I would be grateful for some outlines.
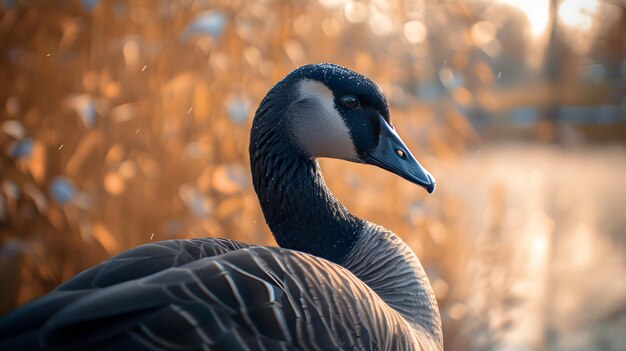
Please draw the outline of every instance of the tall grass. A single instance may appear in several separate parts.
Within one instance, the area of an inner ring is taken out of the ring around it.
[[[367,3],[380,16],[377,28],[359,20],[358,9],[344,10],[314,2],[258,1],[109,1],[19,1],[0,5],[0,146],[0,314],[46,293],[76,273],[129,248],[152,241],[196,237],[224,237],[262,245],[276,245],[265,224],[250,182],[247,151],[250,123],[257,104],[272,85],[291,70],[305,63],[330,61],[355,69],[377,81],[390,99],[394,124],[419,160],[439,178],[437,193],[428,197],[423,190],[381,170],[332,160],[321,160],[325,178],[332,190],[352,212],[397,232],[419,256],[427,270],[442,310],[447,350],[481,350],[516,344],[519,335],[530,336],[534,350],[561,345],[545,330],[555,330],[557,336],[570,335],[549,312],[559,308],[558,299],[546,297],[564,286],[550,286],[559,274],[546,250],[534,267],[527,264],[536,241],[523,241],[530,232],[554,246],[553,232],[573,210],[606,211],[605,198],[618,208],[616,197],[625,195],[621,175],[623,150],[572,157],[555,152],[526,154],[527,147],[489,154],[463,115],[463,104],[473,100],[472,91],[456,87],[449,97],[426,103],[417,96],[425,81],[433,81],[440,63],[491,77],[468,48],[450,55],[450,63],[435,51],[444,44],[430,41],[414,46],[416,37],[406,36],[403,25],[408,21],[436,22],[436,16],[465,16],[447,2],[439,8],[419,2]],[[571,210],[546,205],[546,187],[531,182],[532,177],[564,176],[558,172],[560,162],[587,170],[591,164],[601,167],[584,186],[598,192],[593,202],[584,204],[587,194],[567,198],[571,184],[559,188]],[[623,245],[623,222],[614,208],[603,218],[612,222],[609,232]],[[610,313],[623,295],[620,285],[614,289],[610,306],[597,319],[624,318]],[[467,33],[467,25],[455,22],[450,28],[451,35]],[[577,228],[602,231],[602,226],[589,220]],[[531,165],[534,158],[546,161],[549,171]],[[620,340],[606,327],[601,340]],[[609,271],[615,272],[622,253],[613,256]],[[537,328],[525,326],[525,317],[533,313]],[[602,279],[595,284],[612,284]]]

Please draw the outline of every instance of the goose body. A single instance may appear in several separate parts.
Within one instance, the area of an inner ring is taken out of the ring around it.
[[[442,350],[441,324],[437,305],[430,285],[417,257],[399,237],[384,228],[354,216],[338,202],[325,186],[315,157],[332,157],[379,166],[433,191],[435,181],[412,156],[391,125],[387,103],[377,86],[364,76],[334,64],[315,64],[301,67],[290,73],[269,91],[256,112],[251,132],[250,155],[253,182],[266,220],[280,247],[255,246],[224,239],[171,240],[143,245],[125,252],[79,274],[47,295],[0,318],[0,350],[413,350]]]

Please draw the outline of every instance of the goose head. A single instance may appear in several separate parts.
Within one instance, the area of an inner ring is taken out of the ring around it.
[[[369,222],[354,216],[335,198],[325,184],[316,159],[324,157],[374,165],[396,174],[432,192],[435,188],[434,178],[418,163],[391,124],[387,100],[376,84],[362,75],[334,64],[323,63],[303,66],[293,71],[271,88],[259,105],[253,121],[250,138],[250,161],[253,184],[264,216],[278,244],[282,247],[306,252],[339,263],[356,244]]]
[[[304,156],[312,158],[325,157],[375,165],[423,187],[431,194],[435,188],[435,179],[415,158],[396,131],[390,119],[389,107],[385,96],[376,84],[363,75],[334,64],[319,64],[303,66],[290,73],[273,90],[277,88],[288,91],[290,96],[286,101],[286,128],[294,145]],[[278,91],[270,91],[269,98],[278,95]]]

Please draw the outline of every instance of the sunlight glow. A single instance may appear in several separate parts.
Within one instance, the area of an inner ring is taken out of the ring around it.
[[[564,0],[559,7],[558,13],[560,22],[569,27],[576,27],[584,31],[588,30],[591,28],[593,20],[593,16],[598,9],[599,2],[596,0],[581,1],[575,0]]]
[[[522,11],[526,16],[530,24],[531,30],[533,37],[539,37],[545,30],[547,26],[549,17],[549,1],[527,0],[498,0],[499,3],[506,4]]]
[[[415,44],[423,42],[426,38],[427,34],[426,26],[422,22],[418,21],[410,21],[404,24],[404,34],[406,39],[411,43]]]
[[[547,253],[547,237],[544,235],[537,235],[532,241],[531,251],[531,255],[537,259],[544,259]]]
[[[320,2],[323,6],[330,7],[334,7],[342,5],[346,3],[346,0],[320,0]]]
[[[367,19],[368,15],[368,8],[366,4],[361,2],[350,2],[345,5],[344,10],[345,16],[348,21],[352,23],[359,23],[363,22]]]

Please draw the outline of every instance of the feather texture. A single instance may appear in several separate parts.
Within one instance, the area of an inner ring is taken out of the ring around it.
[[[330,350],[415,350],[420,341],[414,336],[413,326],[391,308],[387,307],[381,297],[353,274],[340,266],[304,253],[279,248],[249,247],[216,256],[202,258],[137,279],[119,283],[106,288],[95,288],[66,304],[53,315],[39,331],[40,347],[48,349],[112,349],[115,344],[134,349],[263,350]],[[3,334],[2,349],[7,349],[11,342]]]

